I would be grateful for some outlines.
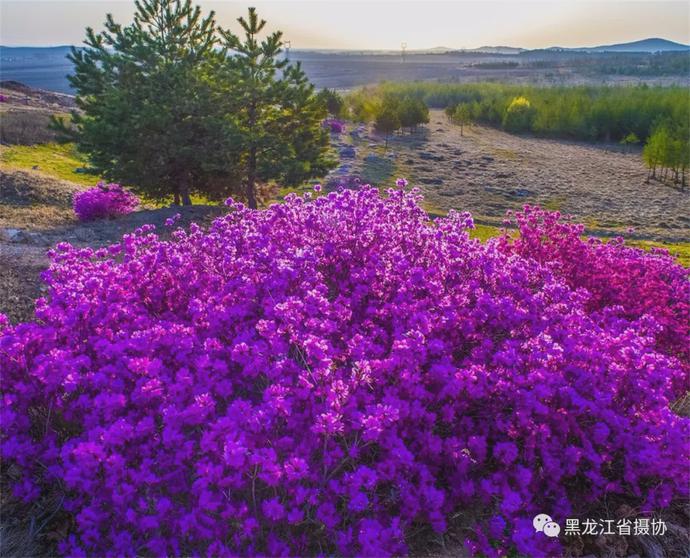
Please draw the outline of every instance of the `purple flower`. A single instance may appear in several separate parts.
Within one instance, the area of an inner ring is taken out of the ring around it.
[[[518,229],[484,244],[469,238],[472,216],[457,211],[431,222],[418,191],[394,187],[385,195],[367,185],[310,199],[294,195],[266,210],[252,211],[229,199],[229,212],[208,227],[177,228],[162,240],[148,224],[103,250],[81,249],[64,242],[51,249],[45,296],[37,301],[34,321],[16,325],[0,314],[1,458],[14,471],[12,493],[30,504],[63,486],[69,531],[58,544],[62,555],[206,554],[221,555],[405,555],[416,533],[445,533],[456,510],[481,509],[468,526],[468,549],[476,554],[554,556],[565,552],[558,540],[535,535],[530,516],[547,511],[555,517],[585,517],[599,501],[617,501],[654,513],[688,500],[688,486],[678,474],[690,461],[687,439],[690,420],[672,411],[690,377],[690,284],[687,271],[665,252],[632,249],[619,240],[604,242],[583,238],[584,229],[559,215],[531,208],[511,216]]]
[[[266,517],[274,521],[277,521],[281,519],[285,516],[285,510],[283,505],[279,502],[278,498],[273,498],[263,502],[262,507],[263,512]]]
[[[119,184],[108,184],[101,182],[94,188],[81,192],[75,194],[73,202],[74,210],[78,218],[82,221],[89,221],[106,218],[113,218],[119,216],[128,214],[135,210],[139,204],[139,200],[135,195],[121,187]]]

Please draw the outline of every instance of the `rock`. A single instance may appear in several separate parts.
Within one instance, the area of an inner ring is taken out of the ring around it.
[[[488,162],[494,161],[494,158],[490,156],[485,155],[480,158],[486,161],[490,161]]]
[[[375,154],[371,154],[371,153],[365,157],[365,161],[371,162],[375,162],[383,160],[384,159],[380,157]]]
[[[518,197],[525,197],[531,195],[531,193],[528,189],[518,188],[512,192],[512,195]]]

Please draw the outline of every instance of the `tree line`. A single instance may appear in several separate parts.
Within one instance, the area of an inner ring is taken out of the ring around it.
[[[690,92],[684,87],[616,86],[543,87],[524,85],[491,83],[449,84],[415,82],[417,83],[385,83],[373,88],[364,88],[352,94],[348,102],[364,109],[385,105],[388,99],[413,99],[424,102],[428,107],[444,109],[450,120],[462,126],[475,122],[504,129],[513,133],[527,133],[540,136],[588,141],[618,142],[627,147],[639,143],[645,144],[643,156],[650,169],[650,178],[670,179],[685,186],[690,151]]]
[[[399,94],[395,93],[387,94],[379,94],[378,88],[364,88],[348,94],[345,100],[345,115],[350,119],[361,122],[373,122],[374,128],[380,133],[385,135],[387,144],[389,136],[399,130],[403,133],[406,129],[412,134],[419,126],[429,122],[429,109],[424,100],[412,95]]]
[[[137,0],[133,23],[125,27],[108,15],[102,33],[87,28],[84,48],[73,48],[69,57],[75,68],[69,79],[77,94],[78,111],[74,112],[70,122],[56,118],[52,124],[65,140],[75,141],[79,150],[88,155],[92,171],[112,181],[124,183],[153,200],[173,199],[175,203],[190,204],[193,193],[211,200],[239,194],[255,209],[263,186],[275,180],[289,186],[326,173],[336,163],[330,155],[328,132],[320,125],[328,110],[323,100],[318,97],[299,64],[291,64],[282,53],[282,32],[263,34],[266,23],[251,7],[246,18],[240,17],[241,37],[218,25],[213,12],[205,15],[188,0]]]

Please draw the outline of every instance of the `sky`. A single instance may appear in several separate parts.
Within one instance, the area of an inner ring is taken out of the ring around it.
[[[283,31],[292,48],[353,49],[399,49],[404,41],[409,50],[437,47],[474,48],[486,45],[502,45],[528,48],[592,46],[631,41],[651,37],[661,37],[686,44],[690,43],[690,1],[659,2],[619,0],[481,1],[405,1],[319,0],[242,2],[197,1],[206,10],[215,10],[220,25],[237,30],[236,20],[251,5],[256,7],[260,16],[268,21],[267,29]],[[47,46],[82,43],[86,26],[100,29],[107,13],[112,13],[117,22],[130,22],[134,9],[133,2],[124,0],[0,0],[0,44],[8,46]]]

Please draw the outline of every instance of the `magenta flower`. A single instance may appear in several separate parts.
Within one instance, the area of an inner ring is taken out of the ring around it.
[[[431,222],[418,191],[393,188],[385,194],[363,185],[310,199],[294,194],[265,210],[251,210],[231,200],[228,213],[206,228],[194,225],[158,237],[150,224],[97,251],[60,243],[51,251],[44,298],[37,300],[35,321],[14,325],[0,315],[0,375],[2,379],[0,455],[12,472],[12,494],[30,503],[59,493],[70,528],[58,545],[63,555],[292,555],[397,556],[409,553],[408,543],[430,547],[424,538],[456,527],[457,513],[466,514],[468,552],[486,556],[560,556],[566,551],[558,540],[536,535],[530,517],[545,512],[556,518],[587,517],[596,506],[625,503],[633,509],[658,512],[687,502],[688,435],[690,420],[674,413],[673,404],[687,389],[690,367],[690,284],[687,271],[664,252],[635,250],[619,240],[607,243],[583,238],[584,229],[554,214],[530,207],[513,216],[518,230],[484,244],[470,238],[471,215],[457,212]]]
[[[139,204],[139,200],[135,195],[121,187],[119,184],[108,184],[101,182],[95,187],[86,191],[75,193],[73,203],[74,210],[80,221],[90,221],[99,219],[112,218],[119,216],[128,214],[135,210]]]

